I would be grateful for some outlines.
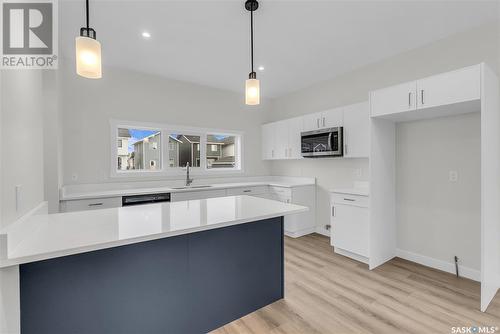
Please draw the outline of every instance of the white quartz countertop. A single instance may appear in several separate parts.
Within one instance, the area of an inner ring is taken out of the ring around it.
[[[307,207],[249,196],[229,196],[224,197],[196,200],[163,203],[67,213],[33,215],[23,220],[18,226],[14,225],[2,233],[7,234],[7,242],[11,234],[18,241],[15,246],[9,245],[6,258],[0,259],[0,267],[4,267],[101,249],[168,237],[245,223],[308,211]],[[26,235],[19,237],[20,230]]]
[[[270,178],[266,180],[235,182],[228,182],[209,184],[209,187],[197,188],[198,184],[196,182],[190,187],[182,189],[177,189],[171,186],[149,186],[145,187],[117,188],[107,189],[101,185],[98,189],[90,187],[74,187],[61,190],[60,200],[74,200],[123,196],[157,193],[170,193],[181,192],[204,191],[233,188],[259,186],[268,186],[285,187],[290,188],[311,185],[315,185],[315,178]],[[109,187],[114,186],[110,183]]]

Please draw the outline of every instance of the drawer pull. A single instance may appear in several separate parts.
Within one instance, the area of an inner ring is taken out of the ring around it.
[[[252,191],[250,190],[243,190],[244,193],[248,193]]]
[[[99,206],[103,205],[102,201],[101,203],[94,203],[88,204],[89,207],[98,206]]]
[[[346,198],[344,198],[345,201],[349,201],[353,202],[357,200],[354,199]]]

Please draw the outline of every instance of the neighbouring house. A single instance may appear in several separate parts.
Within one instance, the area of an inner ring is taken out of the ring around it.
[[[200,137],[193,135],[183,135],[173,134],[169,136],[169,161],[170,167],[184,167],[188,161],[192,167],[200,167]],[[235,161],[235,138],[232,136],[223,136],[209,135],[207,138],[207,150],[206,154],[207,158],[207,168],[230,168],[234,167]]]
[[[117,170],[124,170],[128,169],[128,164],[129,154],[128,150],[129,140],[131,136],[128,130],[129,129],[119,128],[117,138]]]
[[[161,139],[161,133],[157,132],[138,141],[133,144],[134,150],[129,156],[129,169],[141,170],[143,169],[150,170],[160,169],[161,153],[160,147]]]

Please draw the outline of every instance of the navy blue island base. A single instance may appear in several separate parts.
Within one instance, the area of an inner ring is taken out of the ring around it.
[[[206,333],[284,297],[284,267],[283,216],[269,219],[95,251],[20,265],[21,334],[87,334]]]

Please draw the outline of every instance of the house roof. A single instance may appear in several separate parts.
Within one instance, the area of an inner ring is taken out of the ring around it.
[[[130,138],[131,136],[128,130],[128,129],[123,128],[119,128],[118,131],[118,137],[126,138]]]

